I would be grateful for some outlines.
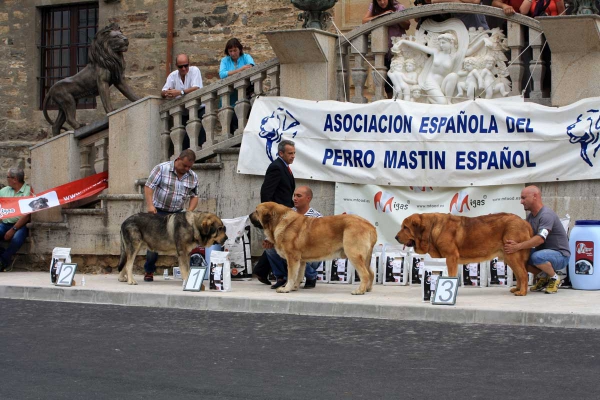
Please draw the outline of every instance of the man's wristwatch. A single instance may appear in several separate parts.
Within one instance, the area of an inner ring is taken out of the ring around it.
[[[16,231],[14,232],[18,231],[18,227],[17,229],[14,225],[12,228],[12,230]]]
[[[181,90],[181,94],[182,96],[186,94],[185,93],[184,90]]]

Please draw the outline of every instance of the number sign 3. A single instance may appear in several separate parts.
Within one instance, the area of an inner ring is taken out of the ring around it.
[[[458,277],[443,277],[438,278],[437,284],[433,299],[432,304],[439,305],[455,305],[456,301],[458,286]]]
[[[77,264],[75,263],[64,263],[60,269],[58,277],[56,281],[56,286],[61,286],[68,287],[72,286],[73,278],[76,272]]]
[[[184,282],[183,291],[200,291],[203,280],[207,270],[207,266],[199,267],[194,266],[190,268],[190,273],[188,279]]]

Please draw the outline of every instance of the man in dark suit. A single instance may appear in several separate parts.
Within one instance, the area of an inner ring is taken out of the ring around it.
[[[278,145],[278,158],[271,163],[267,169],[261,189],[261,202],[267,202],[271,201],[291,208],[294,207],[293,198],[293,194],[295,190],[295,181],[290,166],[293,162],[295,158],[295,143],[290,140],[282,140]],[[266,249],[255,267],[254,272],[260,282],[270,284],[267,277],[270,269],[269,261],[274,262],[285,262],[277,255],[272,243],[265,240],[262,245]],[[285,281],[284,277],[277,277],[277,282],[271,287],[275,288],[285,285]],[[281,268],[285,268],[284,264]]]

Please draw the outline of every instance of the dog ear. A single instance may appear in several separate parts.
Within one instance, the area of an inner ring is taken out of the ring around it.
[[[262,215],[262,221],[261,221],[264,228],[266,229],[270,228],[272,220],[271,213],[269,212],[264,212]]]
[[[205,218],[204,219],[201,224],[201,233],[203,236],[210,237],[214,235],[217,231],[217,229],[215,225],[214,217],[210,216]]]
[[[429,249],[429,244],[432,225],[430,218],[427,218],[422,215],[418,215],[418,219],[413,219],[413,225],[415,236],[415,241],[416,243],[415,248],[424,253],[428,253]]]

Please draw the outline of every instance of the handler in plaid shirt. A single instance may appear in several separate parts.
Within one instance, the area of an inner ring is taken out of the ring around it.
[[[195,161],[195,154],[191,149],[185,149],[176,160],[162,163],[154,167],[146,183],[144,190],[147,212],[161,215],[165,215],[183,211],[185,205],[185,201],[189,198],[188,211],[193,211],[196,207],[198,203],[198,179],[196,174],[191,169]],[[148,251],[146,257],[144,281],[153,282],[153,275],[156,269],[155,264],[159,253]]]

